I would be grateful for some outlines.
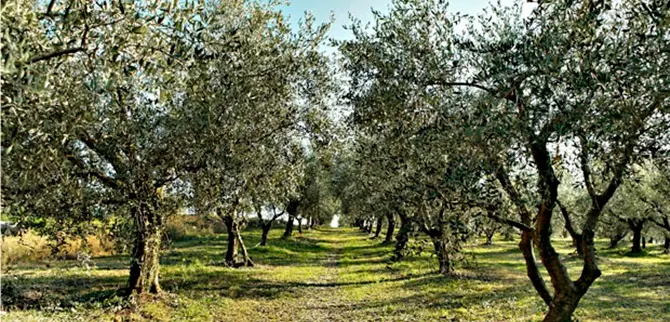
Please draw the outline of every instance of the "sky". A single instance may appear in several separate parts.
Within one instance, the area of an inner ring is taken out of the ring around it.
[[[371,12],[371,8],[383,12],[388,12],[388,7],[392,0],[293,0],[287,5],[281,6],[283,13],[291,17],[292,24],[297,27],[299,19],[303,17],[305,12],[308,11],[312,13],[316,19],[317,23],[327,22],[332,11],[334,15],[335,21],[329,32],[329,37],[336,39],[351,39],[351,33],[343,27],[350,24],[349,13],[361,20],[363,24],[371,21],[373,17]],[[448,2],[451,10],[465,14],[469,14],[473,15],[479,13],[489,4],[489,0],[456,0]],[[500,0],[503,5],[511,5],[516,0]],[[530,10],[530,5],[524,4],[524,13]],[[528,1],[518,0],[525,3]]]

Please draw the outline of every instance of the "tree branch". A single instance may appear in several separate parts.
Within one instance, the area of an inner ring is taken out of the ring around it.
[[[556,201],[565,222],[565,227],[573,239],[578,235],[579,235],[574,229],[571,219],[567,210],[565,206],[557,199]],[[579,247],[579,244],[575,246]]]
[[[520,214],[523,224],[527,226],[531,225],[531,217],[529,211],[523,203],[521,199],[521,195],[519,193],[513,185],[509,177],[505,168],[501,164],[495,172],[495,175],[497,179],[501,184],[504,190],[506,191],[510,198],[517,208]]]
[[[655,219],[656,218],[650,217],[649,220],[658,226],[669,231],[670,231],[670,221],[667,216],[665,217],[663,217],[663,222],[660,222]]]
[[[580,156],[581,168],[583,175],[586,188],[594,206],[597,201],[597,195],[593,186],[591,179],[591,171],[589,163],[589,157],[587,143],[588,143],[584,135],[581,132],[578,136],[580,141],[581,151]]]
[[[496,91],[482,85],[470,82],[449,82],[441,81],[437,80],[439,81],[434,81],[423,85],[430,86],[446,86],[453,87],[460,86],[471,87],[479,89],[485,91],[490,94],[495,95]]]
[[[492,219],[498,222],[510,225],[511,226],[519,229],[523,231],[532,232],[533,228],[520,222],[508,219],[503,218],[492,214],[487,214],[487,217]]]
[[[47,60],[61,56],[63,56],[71,54],[82,51],[85,49],[82,47],[73,47],[75,48],[71,48],[55,51],[50,53],[39,55],[34,56],[29,59],[28,64],[32,64],[40,61]]]
[[[80,175],[88,177],[92,176],[96,178],[109,187],[115,189],[121,188],[121,184],[115,179],[107,175],[95,170],[87,170],[87,166],[85,162],[71,154],[67,154],[66,157],[68,160],[80,167],[84,171]]]

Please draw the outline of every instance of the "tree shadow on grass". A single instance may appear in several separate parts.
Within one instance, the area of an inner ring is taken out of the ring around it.
[[[4,294],[2,300],[6,307],[17,309],[38,309],[46,307],[70,307],[76,304],[89,304],[98,303],[117,295],[121,286],[125,285],[128,277],[122,276],[90,276],[70,273],[60,277],[50,276],[44,276],[18,277],[11,286],[12,291],[7,292],[7,286],[3,287]]]
[[[257,300],[266,300],[293,295],[297,297],[310,289],[324,289],[352,286],[359,286],[407,281],[418,278],[425,275],[410,275],[360,281],[342,282],[302,282],[292,281],[278,282],[271,280],[271,276],[251,269],[246,272],[227,270],[213,272],[199,273],[188,279],[181,279],[177,277],[164,279],[163,284],[164,289],[173,292],[178,292],[189,294],[188,296],[195,299],[208,296],[213,293],[223,297],[236,298],[247,298]]]

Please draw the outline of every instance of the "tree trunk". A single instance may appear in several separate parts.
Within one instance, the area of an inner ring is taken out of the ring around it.
[[[298,230],[301,235],[303,232],[302,227],[302,223],[303,219],[301,218],[297,218],[298,224]]]
[[[286,239],[291,237],[292,235],[294,220],[293,216],[289,215],[288,218],[286,225],[285,230],[282,236],[283,239]]]
[[[582,236],[581,234],[576,234],[572,236],[573,242],[573,247],[576,247],[577,253],[579,257],[583,257],[583,250],[581,246],[583,237]]]
[[[581,246],[582,244],[582,238],[583,240],[582,234],[579,233],[574,229],[572,221],[568,212],[566,208],[557,200],[557,204],[564,219],[565,223],[565,228],[568,232],[572,239],[572,246],[575,247],[579,257],[583,257],[583,251]]]
[[[270,221],[269,223],[263,224],[262,227],[262,234],[261,239],[260,246],[266,246],[267,244],[267,240],[269,232],[271,228],[272,224]]]
[[[631,251],[631,253],[641,253],[642,251],[641,243],[642,235],[642,225],[638,225],[637,223],[629,225],[631,226],[631,230],[633,230],[633,245]]]
[[[509,227],[503,231],[503,240],[506,241],[514,241],[514,232],[511,227]]]
[[[670,236],[666,236],[664,242],[664,249],[663,253],[666,254],[670,254]]]
[[[383,223],[383,218],[384,217],[380,216],[377,221],[375,231],[373,238],[378,238],[380,235],[382,229]]]
[[[619,242],[627,235],[627,232],[622,232],[624,233],[616,233],[615,235],[611,235],[610,238],[610,243],[608,248],[611,249],[618,247]]]
[[[297,200],[291,200],[287,206],[288,220],[287,222],[285,231],[282,237],[283,239],[287,239],[291,237],[292,235],[293,227],[294,223],[293,222],[297,214],[299,203]]]
[[[641,240],[642,244],[642,249],[646,249],[646,237],[642,236]]]
[[[235,267],[241,266],[252,267],[255,265],[249,256],[247,249],[242,239],[241,233],[238,230],[236,235],[238,240],[238,243],[242,251],[243,257],[243,262],[240,264],[235,264]],[[239,228],[239,224],[234,227]]]
[[[238,254],[238,243],[239,239],[238,236],[239,232],[237,228],[237,224],[233,216],[230,215],[222,217],[227,229],[227,249],[225,257],[225,261],[226,265],[233,267],[235,266],[235,262],[237,258]]]
[[[131,257],[131,264],[127,292],[128,295],[146,293],[158,293],[162,291],[159,284],[159,262],[163,223],[163,219],[161,215],[152,212],[144,207],[140,206],[140,209],[135,210],[137,234]]]
[[[434,246],[439,265],[439,273],[444,275],[448,275],[453,272],[453,268],[452,264],[450,260],[449,253],[447,248],[447,244],[442,237],[433,237],[431,236]]]
[[[486,234],[486,241],[485,245],[489,246],[493,245],[493,244],[492,240],[495,234],[495,231],[487,231]]]
[[[394,259],[398,260],[404,257],[407,246],[409,239],[410,234],[413,229],[412,220],[405,214],[399,214],[400,220],[400,227],[398,233],[396,237],[396,246],[394,252]]]
[[[560,294],[556,296],[549,307],[549,311],[543,320],[545,322],[568,322],[572,321],[572,315],[577,307],[580,300],[583,295],[584,294],[580,295],[574,292],[569,293],[571,294]]]
[[[386,235],[384,242],[384,243],[388,244],[392,242],[393,238],[393,235],[395,227],[395,222],[393,214],[387,214],[387,218],[388,224]]]
[[[315,219],[311,217],[310,218],[310,228],[314,228],[315,227],[317,223],[317,219]]]

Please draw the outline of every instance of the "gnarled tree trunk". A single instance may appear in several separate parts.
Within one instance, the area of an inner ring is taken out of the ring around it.
[[[453,266],[449,256],[448,247],[447,243],[446,243],[445,239],[439,236],[431,236],[434,246],[436,256],[438,260],[439,268],[439,273],[445,275],[450,275],[453,271]]]
[[[136,226],[137,234],[131,257],[131,264],[127,292],[128,295],[146,293],[159,293],[161,290],[159,283],[159,264],[160,250],[163,226],[163,219],[161,215],[152,211],[146,205],[142,204],[134,209],[135,222]]]
[[[227,250],[225,256],[225,264],[234,268],[236,261],[238,255],[239,241],[238,235],[239,231],[237,228],[237,223],[232,215],[222,216],[222,218],[227,229]]]
[[[411,231],[413,230],[413,226],[411,218],[404,213],[405,212],[398,212],[400,219],[400,227],[398,233],[396,237],[396,246],[394,252],[394,259],[398,260],[399,259],[404,258]]]

